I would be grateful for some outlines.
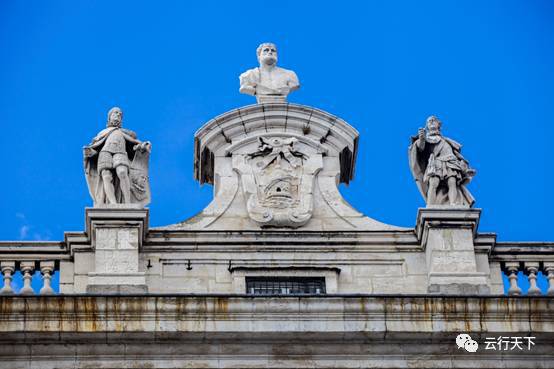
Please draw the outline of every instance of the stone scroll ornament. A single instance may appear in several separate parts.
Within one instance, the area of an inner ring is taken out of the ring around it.
[[[296,90],[300,87],[298,78],[294,71],[288,70],[283,68],[277,67],[277,48],[275,44],[271,43],[262,43],[257,49],[257,56],[259,63],[259,67],[251,69],[240,75],[240,87],[239,91],[244,94],[256,96],[258,103],[285,102],[289,93]]]
[[[307,223],[311,218],[313,211],[313,192],[315,177],[322,167],[321,162],[318,158],[307,155],[295,149],[296,138],[270,137],[259,137],[259,148],[255,152],[245,155],[235,156],[235,169],[239,172],[246,201],[246,205],[249,217],[262,227],[282,227],[297,228]]]
[[[151,143],[147,141],[143,142],[139,141],[135,133],[121,127],[123,114],[120,108],[113,107],[108,114],[107,128],[98,133],[91,143],[83,148],[85,175],[90,194],[94,202],[94,207],[122,204],[130,204],[144,206],[150,203],[151,195],[149,181],[149,158],[151,150]]]
[[[436,116],[432,116],[427,119],[425,128],[420,128],[417,136],[412,136],[409,151],[410,168],[419,189],[426,202],[427,206],[438,205],[469,207],[473,206],[475,200],[466,187],[476,172],[470,168],[468,162],[461,154],[461,144],[441,134],[441,122]]]

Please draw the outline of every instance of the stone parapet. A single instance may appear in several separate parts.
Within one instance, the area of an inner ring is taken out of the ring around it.
[[[551,349],[554,339],[554,299],[545,297],[525,298],[448,296],[385,296],[351,295],[254,297],[242,295],[191,295],[73,296],[18,297],[0,297],[0,344],[1,368],[30,368],[29,363],[42,368],[128,367],[132,362],[135,367],[181,368],[186,366],[221,367],[309,367],[315,366],[388,368],[409,366],[415,368],[443,367],[452,368],[554,368],[554,353]],[[493,351],[484,349],[487,337],[516,336],[534,337],[534,345],[526,351]],[[456,336],[461,333],[470,334],[480,347],[478,353],[470,353],[456,347]]]

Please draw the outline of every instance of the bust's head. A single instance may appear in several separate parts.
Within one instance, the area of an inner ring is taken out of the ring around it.
[[[441,122],[435,115],[428,117],[426,121],[426,128],[429,134],[439,134],[440,132],[441,127],[442,123]]]
[[[271,43],[263,43],[258,46],[257,51],[257,55],[260,65],[264,64],[269,66],[277,64],[277,48],[275,44]]]
[[[123,115],[122,110],[118,107],[112,107],[108,113],[108,119],[107,126],[110,127],[121,127],[122,119]]]

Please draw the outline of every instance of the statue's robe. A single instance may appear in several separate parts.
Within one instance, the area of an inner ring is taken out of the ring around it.
[[[136,135],[133,131],[117,127],[109,127],[99,132],[89,145],[84,147],[84,168],[89,192],[94,202],[94,206],[107,203],[102,175],[98,171],[98,157],[106,141],[111,134],[119,129],[125,140],[125,149],[130,163],[129,172],[129,176],[131,184],[131,203],[140,204],[144,206],[150,202],[150,190],[148,176],[149,149],[144,151],[139,150],[135,150],[135,145],[142,143],[136,139]],[[116,199],[118,203],[122,203],[122,195],[118,175],[114,172],[112,177]],[[86,154],[87,150],[90,154],[92,150],[92,155]]]
[[[411,171],[420,192],[427,202],[428,188],[428,180],[429,174],[427,169],[430,159],[434,158],[434,151],[438,145],[449,145],[453,154],[456,158],[457,163],[453,163],[450,165],[447,161],[445,170],[453,170],[457,172],[457,196],[456,203],[460,205],[469,207],[473,206],[475,199],[467,189],[466,186],[471,180],[475,173],[474,169],[470,169],[467,161],[461,154],[461,144],[447,137],[441,136],[441,141],[434,143],[426,142],[423,151],[417,147],[418,136],[411,136],[411,144],[409,148],[409,162]],[[437,192],[436,200],[438,204],[448,204],[448,187],[446,181],[441,180]]]

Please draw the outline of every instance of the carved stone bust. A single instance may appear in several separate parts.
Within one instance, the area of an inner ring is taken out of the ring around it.
[[[240,87],[239,91],[244,94],[256,96],[258,103],[273,102],[285,102],[289,93],[300,88],[298,78],[293,71],[277,67],[277,49],[275,45],[271,43],[263,43],[257,49],[257,55],[260,66],[249,70],[240,75]]]

